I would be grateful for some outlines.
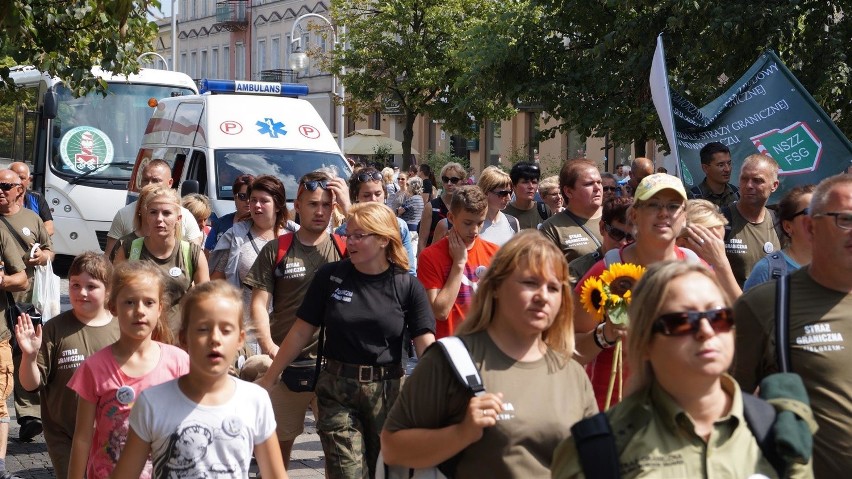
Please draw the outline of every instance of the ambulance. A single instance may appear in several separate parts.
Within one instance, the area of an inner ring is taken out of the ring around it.
[[[152,159],[161,159],[171,165],[174,184],[180,188],[181,195],[197,192],[210,198],[215,216],[219,217],[234,211],[232,184],[239,175],[274,175],[283,182],[289,203],[295,197],[300,177],[313,170],[324,168],[334,175],[348,179],[351,170],[331,133],[318,113],[308,101],[298,98],[309,93],[306,85],[296,84],[203,79],[200,83],[200,94],[159,100],[145,131],[129,184],[128,202],[136,200],[140,188],[141,170]]]

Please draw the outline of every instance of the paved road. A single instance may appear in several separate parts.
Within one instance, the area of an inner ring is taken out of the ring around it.
[[[15,473],[24,479],[51,479],[55,477],[47,452],[43,435],[39,435],[31,442],[26,443],[17,440],[19,429],[14,417],[14,408],[11,398],[7,403],[10,411],[13,416],[10,426],[9,441],[6,459],[7,470]],[[324,478],[324,460],[320,441],[316,431],[313,415],[309,413],[305,423],[305,431],[296,441],[291,456],[291,467],[288,473],[291,478]],[[62,311],[70,309],[70,304],[68,298],[68,282],[64,278],[61,283],[62,299]],[[256,474],[257,468],[253,465],[252,471]],[[258,477],[253,473],[250,477]]]

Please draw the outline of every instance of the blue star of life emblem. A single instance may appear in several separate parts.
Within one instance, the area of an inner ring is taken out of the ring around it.
[[[282,122],[277,122],[270,118],[265,118],[265,121],[257,121],[256,124],[259,128],[258,133],[263,134],[268,134],[272,138],[278,138],[278,135],[286,135],[287,133]]]

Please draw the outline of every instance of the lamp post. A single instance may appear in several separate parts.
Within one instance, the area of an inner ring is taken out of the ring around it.
[[[316,13],[307,13],[298,17],[294,22],[291,31],[291,52],[289,64],[292,70],[299,72],[305,71],[309,67],[310,61],[306,52],[302,51],[301,42],[301,35],[297,38],[295,34],[296,28],[302,20],[309,18],[315,18],[320,19],[326,23],[331,29],[333,36],[333,49],[342,48],[338,40],[338,33],[345,34],[345,27],[340,27],[336,29],[330,20],[324,16]],[[337,73],[333,73],[331,91],[338,94],[337,90],[339,87],[339,105],[336,106],[337,116],[337,128],[339,148],[343,153],[344,145],[344,135],[345,127],[344,118],[345,114],[343,101],[345,97],[345,88]],[[345,74],[345,68],[341,70],[341,75]],[[294,45],[296,50],[292,52]]]
[[[169,65],[165,58],[161,55],[158,53],[151,51],[140,54],[137,58],[137,62],[141,62],[141,60],[145,57],[149,56],[153,56],[157,57],[160,61],[162,61],[166,69],[168,69]]]

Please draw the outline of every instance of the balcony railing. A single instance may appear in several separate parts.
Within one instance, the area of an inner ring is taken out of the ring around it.
[[[248,25],[248,19],[247,10],[248,0],[226,0],[217,2],[216,7],[216,16],[217,24],[230,31],[245,30]]]
[[[294,70],[286,69],[271,69],[267,70],[263,70],[259,72],[260,76],[260,81],[276,82],[281,83],[293,83],[297,82],[297,75]]]

